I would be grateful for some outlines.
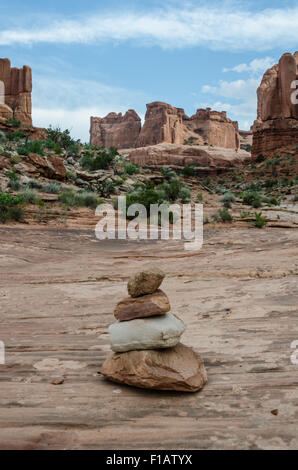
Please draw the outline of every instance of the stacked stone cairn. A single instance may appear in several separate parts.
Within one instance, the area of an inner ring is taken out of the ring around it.
[[[124,299],[117,304],[114,312],[117,322],[113,323],[109,328],[110,341],[113,352],[108,356],[101,369],[101,374],[112,381],[141,388],[193,392],[200,390],[206,383],[207,377],[203,361],[199,355],[190,348],[180,343],[180,339],[185,329],[184,323],[176,316],[170,312],[170,304],[167,295],[159,288],[166,274],[159,269],[154,267],[139,272],[130,278],[128,282],[128,292],[131,296]]]

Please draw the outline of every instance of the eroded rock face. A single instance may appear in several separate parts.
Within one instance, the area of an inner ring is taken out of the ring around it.
[[[240,140],[238,129],[238,121],[233,121],[226,116],[226,112],[213,111],[209,108],[206,109],[198,109],[196,113],[189,118],[184,115],[183,122],[186,128],[185,136],[185,140],[191,140],[196,144],[205,143],[218,147],[238,149]]]
[[[30,67],[26,66],[20,69],[16,68],[11,68],[11,64],[9,59],[0,59],[0,79],[4,84],[5,104],[12,110],[12,114],[15,119],[19,120],[24,124],[32,125],[32,106],[31,102],[32,82],[32,72]],[[0,108],[0,116],[5,117],[1,112]]]
[[[295,54],[285,53],[281,58],[278,64],[267,70],[263,77],[261,84],[257,91],[258,101],[258,116],[253,127],[253,140],[252,155],[254,159],[261,154],[267,156],[277,151],[289,146],[295,146],[298,142],[298,106],[293,99],[294,95],[298,96],[298,92],[295,93],[295,89],[293,85],[298,78],[298,51]]]
[[[157,267],[152,267],[147,269],[140,271],[131,277],[128,282],[127,286],[129,295],[132,297],[138,297],[146,294],[150,294],[155,292],[160,286],[165,276],[165,273]]]
[[[141,120],[137,113],[133,110],[128,110],[124,116],[120,113],[109,113],[105,118],[91,117],[90,140],[91,145],[95,145],[100,147],[103,146],[107,148],[113,147],[120,148],[127,148],[134,147],[141,131]]]
[[[109,328],[110,341],[112,350],[116,352],[125,352],[133,350],[168,348],[176,345],[180,340],[180,338],[185,329],[184,323],[177,317],[170,313],[163,314],[164,315],[113,323]]]
[[[176,108],[164,102],[154,102],[147,105],[147,110],[144,124],[142,128],[139,116],[132,110],[128,111],[123,117],[122,114],[111,113],[103,119],[92,117],[90,133],[91,135],[91,145],[96,145],[110,147],[111,145],[121,149],[128,148],[136,148],[150,146],[162,143],[177,144],[181,145],[187,143],[201,145],[206,144],[225,148],[238,149],[240,140],[237,122],[228,119],[225,112],[212,111],[210,108],[197,110],[196,114],[190,117],[187,116],[182,108]]]
[[[183,120],[184,110],[180,108],[176,108],[166,103],[160,102],[154,102],[147,105],[147,111],[145,117],[145,122],[136,144],[137,147],[141,147],[149,145],[153,145],[163,142],[177,144],[183,144],[185,131],[184,132]]]
[[[120,321],[128,321],[133,319],[142,318],[158,315],[162,315],[170,311],[170,303],[168,297],[162,290],[158,290],[152,294],[143,295],[143,296],[135,298],[128,297],[122,300],[116,305],[114,313],[116,319]]]
[[[175,169],[187,165],[194,165],[202,175],[215,174],[233,167],[240,167],[250,162],[252,156],[248,152],[241,150],[218,148],[205,146],[187,145],[161,144],[158,145],[123,151],[120,153],[134,163],[137,163],[143,167],[154,168],[164,166],[170,166]]]
[[[189,392],[195,392],[201,389],[207,381],[207,376],[203,361],[199,355],[190,348],[180,343],[174,347],[162,350],[155,350],[133,351],[119,354],[119,353],[109,355],[102,367],[101,372],[105,377],[115,382],[122,383],[140,388]]]

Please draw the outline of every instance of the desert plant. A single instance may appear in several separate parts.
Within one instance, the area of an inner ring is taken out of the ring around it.
[[[267,223],[267,219],[265,215],[264,217],[261,212],[257,213],[256,211],[255,214],[255,218],[254,223],[255,227],[259,228],[263,228]]]
[[[243,204],[250,205],[255,208],[258,208],[262,206],[262,202],[260,194],[255,191],[251,192],[244,192],[242,196]]]
[[[37,202],[38,198],[38,194],[36,190],[34,189],[28,188],[24,188],[20,193],[20,194],[25,202],[30,204],[34,204]]]
[[[40,182],[33,179],[30,179],[27,184],[29,188],[38,190],[42,190],[43,188],[43,184]]]
[[[24,200],[22,196],[17,196],[15,197],[8,193],[4,193],[0,192],[0,222],[4,223],[8,220],[14,220],[18,221],[22,220],[24,213],[23,206]]]
[[[125,163],[124,166],[124,171],[129,175],[131,175],[136,174],[140,172],[140,169],[138,164],[130,163]]]
[[[231,223],[233,219],[232,215],[231,214],[228,210],[227,208],[223,208],[218,211],[218,214],[221,221],[225,223],[227,222]]]
[[[196,171],[194,167],[190,165],[187,165],[183,168],[182,173],[184,177],[187,177],[196,176]]]
[[[47,184],[44,189],[45,192],[51,194],[58,194],[61,190],[61,185],[55,182],[51,182]]]

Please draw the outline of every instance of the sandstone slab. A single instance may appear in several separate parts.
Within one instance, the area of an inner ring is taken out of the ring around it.
[[[128,292],[130,296],[134,297],[138,297],[142,295],[154,293],[160,286],[165,276],[165,273],[157,267],[153,267],[140,271],[134,275],[129,279],[127,287],[128,287]]]
[[[126,322],[117,322],[110,325],[109,330],[111,349],[116,352],[124,352],[134,350],[165,348],[176,346],[180,340],[180,338],[185,329],[183,321],[169,312],[163,315],[147,318],[137,319]]]
[[[140,388],[189,392],[196,392],[202,388],[207,381],[207,375],[202,358],[190,348],[180,343],[173,348],[161,350],[133,351],[120,354],[116,353],[109,355],[102,367],[101,372],[107,379],[117,382]]]
[[[122,321],[126,321],[135,319],[139,318],[150,317],[156,315],[162,315],[170,310],[170,303],[168,297],[162,290],[158,290],[152,294],[148,294],[137,298],[128,297],[124,299],[117,304],[115,308],[114,314],[117,320]]]

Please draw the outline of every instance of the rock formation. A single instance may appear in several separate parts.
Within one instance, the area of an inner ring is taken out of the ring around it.
[[[293,55],[287,52],[280,58],[279,63],[265,72],[260,86],[257,91],[258,101],[258,115],[253,127],[253,138],[252,155],[254,159],[262,153],[265,157],[290,146],[295,146],[298,142],[298,107],[297,100],[298,92],[294,92],[298,85],[298,51]]]
[[[164,166],[170,166],[174,169],[187,165],[193,165],[197,170],[198,174],[205,175],[218,174],[233,167],[240,167],[251,162],[251,155],[244,150],[240,150],[211,147],[206,146],[190,145],[158,144],[158,145],[119,151],[122,155],[133,163],[136,163],[143,167],[152,169]]]
[[[136,143],[137,148],[149,145],[154,145],[163,142],[178,144],[182,144],[184,141],[184,135],[185,133],[183,123],[184,109],[176,108],[166,103],[160,102],[154,102],[147,105],[147,111],[145,117],[145,122],[138,139]]]
[[[154,102],[147,105],[147,110],[143,127],[142,128],[139,116],[132,110],[128,111],[123,117],[122,114],[111,113],[103,119],[92,117],[91,120],[90,139],[91,145],[95,145],[109,147],[113,145],[119,149],[152,146],[160,143],[179,144],[194,144],[201,145],[205,144],[223,148],[238,149],[240,140],[237,122],[232,120],[227,117],[225,112],[212,111],[210,108],[197,110],[196,114],[190,117],[187,116],[182,108],[176,108],[166,103],[160,102]]]
[[[183,121],[186,128],[185,140],[191,140],[198,143],[202,142],[212,146],[235,149],[239,149],[239,142],[238,121],[233,121],[226,116],[226,112],[213,111],[209,108],[205,109],[198,109],[196,113],[189,118],[185,115]]]
[[[4,118],[13,117],[17,120],[19,120],[24,124],[32,125],[31,107],[32,76],[31,67],[25,66],[21,69],[15,68],[11,68],[11,64],[9,59],[0,59],[0,80],[4,85],[4,102],[0,106],[0,117]],[[4,103],[6,107],[2,107]]]
[[[119,321],[110,325],[109,330],[111,347],[114,352],[108,356],[101,369],[102,375],[113,381],[141,388],[194,392],[199,390],[206,384],[207,376],[202,359],[190,348],[181,344],[180,338],[185,329],[184,323],[176,316],[169,312],[170,306],[167,296],[158,289],[164,278],[164,273],[155,267],[139,272],[128,281],[128,291],[131,296],[118,303],[115,310],[115,316]]]
[[[91,117],[90,140],[91,145],[102,147],[101,146],[108,148],[112,147],[121,148],[127,148],[134,147],[141,131],[141,120],[137,113],[133,110],[128,110],[124,116],[120,113],[109,113],[105,118]]]

